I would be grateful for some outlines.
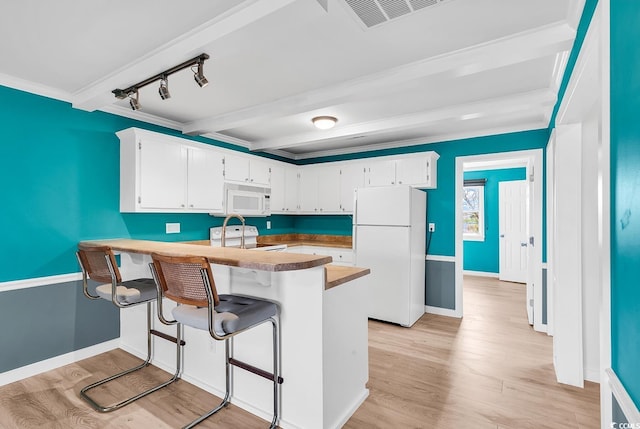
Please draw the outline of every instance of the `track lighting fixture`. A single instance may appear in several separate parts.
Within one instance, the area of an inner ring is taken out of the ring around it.
[[[139,102],[139,93],[137,89],[136,89],[134,95],[135,93],[135,98],[132,97],[133,94],[129,94],[129,100],[132,110],[139,110],[141,106]]]
[[[209,59],[209,55],[204,53],[198,56],[156,75],[129,87],[125,89],[116,89],[111,92],[119,99],[129,98],[130,105],[133,110],[138,110],[141,106],[139,102],[139,89],[156,81],[160,80],[159,94],[163,100],[171,97],[168,87],[168,76],[189,67],[194,71],[194,78],[200,87],[204,87],[209,83],[203,73],[203,68],[205,60]],[[193,69],[197,66],[197,70]]]
[[[204,87],[208,85],[208,81],[206,77],[205,77],[203,73],[204,59],[203,59],[198,62],[197,70],[194,73],[194,79],[196,82],[200,87]],[[193,67],[192,70],[193,72]]]
[[[167,76],[163,76],[163,77],[160,81],[159,93],[160,97],[164,100],[169,98],[171,97],[169,92],[168,85],[168,80]]]

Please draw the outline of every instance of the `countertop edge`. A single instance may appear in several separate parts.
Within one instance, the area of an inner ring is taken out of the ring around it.
[[[242,268],[273,272],[302,270],[326,265],[332,262],[331,256],[297,254],[276,252],[259,252],[251,250],[232,248],[219,248],[176,242],[169,242],[115,238],[117,239],[83,240],[78,244],[82,246],[109,246],[115,251],[138,253],[142,254],[163,253],[178,255],[188,255],[206,257],[211,263]],[[246,255],[242,252],[251,252]]]
[[[366,268],[349,266],[341,266],[329,264],[325,266],[325,290],[327,290],[340,285],[370,274],[370,269]]]

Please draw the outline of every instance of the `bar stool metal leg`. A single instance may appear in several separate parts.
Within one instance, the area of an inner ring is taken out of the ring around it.
[[[185,343],[182,339],[182,328],[181,324],[177,324],[175,338],[165,334],[160,333],[151,329],[151,307],[152,303],[147,301],[147,355],[145,361],[141,364],[93,383],[81,389],[80,396],[96,410],[104,413],[113,411],[129,404],[172,383],[181,377],[182,370],[182,347]],[[150,364],[152,353],[152,335],[156,335],[165,339],[176,343],[176,371],[170,379],[160,384],[115,404],[109,405],[101,405],[88,394],[88,392],[98,387],[124,376],[146,367]]]

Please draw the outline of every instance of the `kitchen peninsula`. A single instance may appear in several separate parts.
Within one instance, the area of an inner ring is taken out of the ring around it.
[[[365,268],[332,266],[330,256],[213,247],[194,244],[122,239],[81,242],[85,246],[109,246],[120,255],[122,278],[149,277],[148,264],[152,252],[207,257],[211,263],[218,292],[255,296],[279,302],[281,312],[281,346],[283,386],[280,426],[284,428],[340,428],[367,397],[368,364],[366,287],[361,278],[370,272]],[[210,338],[207,332],[184,327],[186,344],[183,379],[221,397],[224,391],[224,347]],[[272,402],[271,383],[234,368],[234,404],[265,419],[270,420]],[[239,359],[260,367],[270,368],[271,350],[269,326],[265,324],[235,338],[235,354]],[[140,357],[144,355],[146,337],[136,327],[145,323],[145,308],[133,308],[121,312],[120,347]],[[167,370],[173,365],[174,353],[172,346],[158,342],[155,346],[154,365]],[[154,320],[155,329],[172,334],[172,329]]]

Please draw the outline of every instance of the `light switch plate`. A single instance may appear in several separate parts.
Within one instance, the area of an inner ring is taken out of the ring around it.
[[[166,223],[166,234],[180,233],[180,223]]]

